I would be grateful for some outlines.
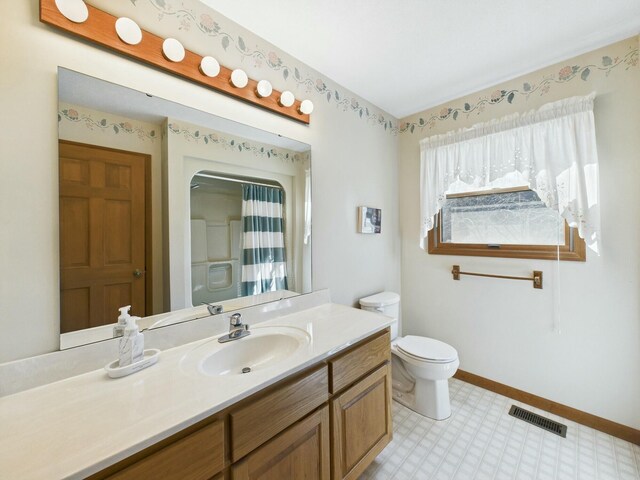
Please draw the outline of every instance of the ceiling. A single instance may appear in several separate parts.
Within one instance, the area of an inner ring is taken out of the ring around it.
[[[206,4],[370,102],[398,118],[409,115],[577,55],[631,36],[640,32],[640,0],[325,0],[321,1],[283,0],[200,0]]]

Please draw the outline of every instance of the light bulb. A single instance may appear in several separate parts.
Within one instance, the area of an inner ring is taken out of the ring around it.
[[[135,45],[139,44],[142,40],[142,32],[140,28],[137,23],[129,18],[125,17],[121,17],[116,20],[115,26],[116,32],[119,38],[124,42],[130,45]]]
[[[87,6],[83,0],[55,0],[55,4],[60,13],[69,20],[75,23],[83,23],[87,20],[89,15]]]
[[[308,115],[312,113],[314,108],[312,101],[306,99],[301,102],[299,109],[299,112],[303,114]]]
[[[173,38],[168,38],[164,40],[162,49],[164,54],[167,59],[173,62],[181,62],[185,57],[185,50],[182,44],[177,40]]]
[[[265,80],[260,80],[257,85],[256,92],[258,96],[262,98],[269,97],[272,93],[273,89],[271,84],[269,81]]]
[[[295,100],[295,98],[292,92],[288,91],[283,91],[280,97],[279,101],[282,106],[286,107],[290,107],[294,104]]]
[[[234,69],[231,74],[231,82],[234,87],[239,88],[243,88],[247,86],[248,82],[248,76],[243,70],[239,69]]]
[[[215,77],[219,74],[220,70],[220,66],[218,61],[214,58],[210,56],[206,56],[202,58],[200,65],[200,71],[206,76],[211,77]]]

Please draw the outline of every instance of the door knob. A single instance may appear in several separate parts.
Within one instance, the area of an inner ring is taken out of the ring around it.
[[[140,278],[144,275],[145,271],[138,269],[136,269],[135,271],[134,269],[133,276],[136,278]]]

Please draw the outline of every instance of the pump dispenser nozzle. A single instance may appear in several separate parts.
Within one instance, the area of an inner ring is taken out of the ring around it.
[[[126,323],[126,318],[129,317],[129,313],[131,306],[132,305],[128,305],[128,306],[119,307],[120,315],[118,318],[119,322],[117,323],[121,323],[120,320],[123,320],[123,323]]]
[[[120,313],[117,323],[114,327],[113,336],[115,337],[122,336],[125,328],[127,324],[130,317],[129,312],[131,305],[127,305],[119,308]]]

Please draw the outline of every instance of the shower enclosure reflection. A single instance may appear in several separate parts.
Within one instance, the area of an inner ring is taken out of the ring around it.
[[[202,303],[214,303],[231,298],[280,291],[298,291],[302,289],[293,272],[304,271],[303,263],[294,266],[298,242],[293,241],[294,236],[300,236],[306,226],[296,224],[310,219],[296,214],[296,206],[305,200],[296,201],[296,175],[303,173],[300,167],[293,164],[288,175],[282,175],[279,181],[261,178],[249,178],[202,171],[193,176],[190,185],[191,267],[192,301],[194,305]],[[303,188],[310,188],[306,183]]]
[[[241,251],[241,227],[242,183],[203,173],[195,175],[190,185],[191,227],[191,267],[192,301],[194,305],[205,303],[215,303],[231,298],[242,296],[240,273]]]

